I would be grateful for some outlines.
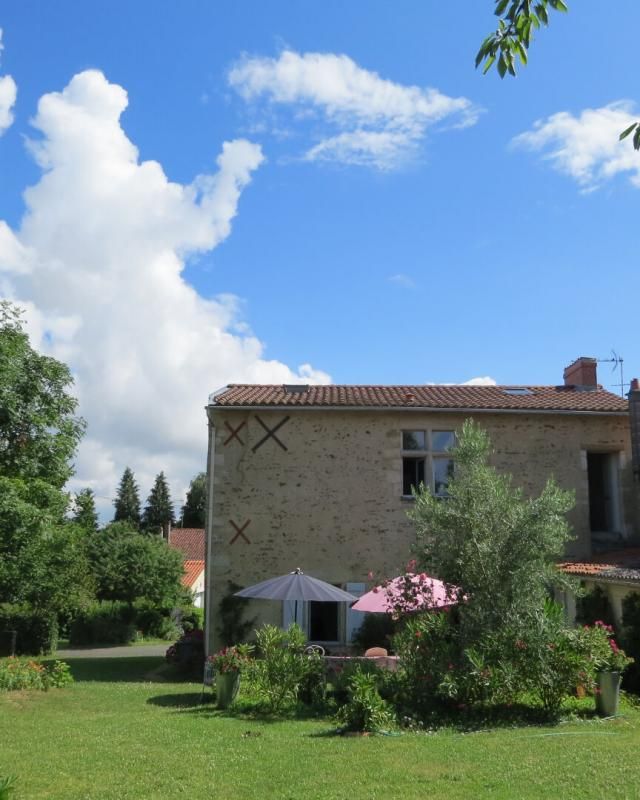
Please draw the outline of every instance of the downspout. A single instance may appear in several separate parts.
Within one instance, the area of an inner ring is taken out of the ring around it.
[[[630,430],[631,438],[632,463],[634,479],[637,483],[640,479],[640,380],[634,377],[630,384],[630,390],[628,394]]]
[[[206,512],[205,520],[206,542],[205,575],[205,655],[210,655],[213,638],[213,629],[212,611],[213,607],[212,588],[213,538],[213,504],[215,449],[215,428],[211,406],[207,406],[208,430],[207,479]]]

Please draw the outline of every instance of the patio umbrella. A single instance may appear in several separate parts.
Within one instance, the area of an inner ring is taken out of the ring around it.
[[[412,592],[414,603],[414,607],[407,609],[413,611],[443,608],[457,604],[458,587],[448,586],[438,579],[423,575],[415,574],[409,579],[415,588]],[[351,608],[355,611],[378,613],[394,613],[394,600],[401,600],[405,596],[407,576],[400,576],[390,581],[385,585],[378,586],[360,597]]]
[[[289,574],[267,580],[236,592],[234,596],[259,599],[282,600],[295,601],[295,620],[297,617],[297,601],[334,602],[351,602],[357,599],[354,595],[323,581],[304,574],[302,569],[298,568]]]

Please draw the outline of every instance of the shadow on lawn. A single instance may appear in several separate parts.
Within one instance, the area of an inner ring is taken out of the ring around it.
[[[204,697],[200,691],[191,693],[177,693],[158,695],[146,699],[148,704],[170,709],[177,713],[187,713],[192,715],[232,719],[264,723],[268,724],[294,720],[308,720],[322,718],[318,711],[304,706],[292,707],[278,714],[267,711],[260,703],[247,700],[241,700],[228,709],[218,709],[215,704],[215,696],[209,691],[205,692]]]
[[[187,679],[171,670],[161,656],[128,657],[118,658],[79,658],[75,657],[66,661],[75,680],[83,682],[141,682],[152,681],[181,684],[193,679]]]

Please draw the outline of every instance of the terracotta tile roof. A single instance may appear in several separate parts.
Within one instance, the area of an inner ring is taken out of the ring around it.
[[[565,562],[558,564],[558,568],[562,571],[576,576],[598,578],[630,582],[640,582],[640,548],[626,548],[624,549],[601,554],[587,561]]]
[[[192,588],[202,573],[205,568],[205,564],[204,560],[184,560],[184,574],[181,580],[183,587]]]
[[[169,534],[169,546],[182,552],[185,559],[194,560],[205,560],[205,530],[202,528],[172,528]]]
[[[571,386],[488,386],[453,385],[381,386],[329,385],[290,387],[278,385],[231,384],[212,397],[211,404],[216,407],[324,407],[404,409],[408,408],[504,410],[565,411],[597,412],[604,413],[628,411],[627,400],[600,388],[591,391]]]

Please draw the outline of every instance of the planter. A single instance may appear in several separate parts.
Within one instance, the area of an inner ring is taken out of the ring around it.
[[[621,672],[614,672],[604,671],[597,674],[596,710],[599,715],[606,717],[614,716],[618,713],[620,682],[621,684]]]
[[[216,703],[218,708],[225,709],[231,705],[235,698],[238,692],[240,680],[240,671],[231,671],[227,672],[220,672],[215,675],[216,697]]]

